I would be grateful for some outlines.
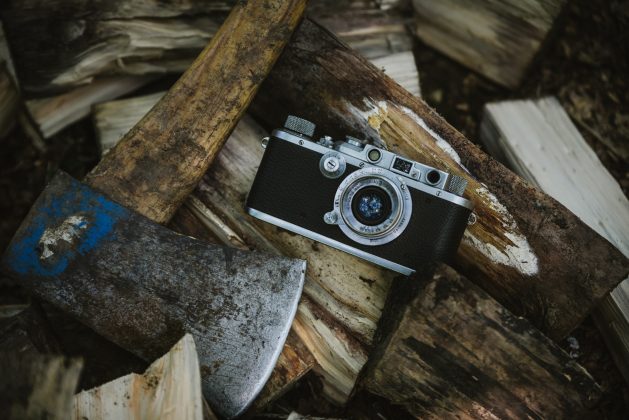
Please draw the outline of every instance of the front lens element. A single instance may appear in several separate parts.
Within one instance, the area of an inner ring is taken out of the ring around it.
[[[365,187],[357,192],[354,196],[352,202],[352,211],[354,215],[359,222],[369,226],[374,226],[380,224],[390,216],[392,207],[391,199],[388,193],[380,188],[376,187]]]

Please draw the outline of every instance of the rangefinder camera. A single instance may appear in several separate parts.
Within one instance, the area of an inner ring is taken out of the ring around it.
[[[263,139],[265,151],[246,202],[246,210],[251,216],[349,253],[405,275],[410,275],[424,263],[436,261],[447,261],[454,256],[471,215],[472,203],[463,197],[467,182],[462,178],[406,158],[349,136],[343,141],[334,141],[329,135],[314,141],[315,124],[300,118],[289,115],[283,128],[274,130],[270,137]]]

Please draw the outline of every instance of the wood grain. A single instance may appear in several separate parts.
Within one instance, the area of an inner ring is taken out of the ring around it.
[[[475,71],[504,86],[514,88],[518,86],[552,28],[554,22],[566,1],[562,0],[509,0],[503,1],[481,0],[472,1],[460,0],[413,0],[416,21],[415,30],[418,37],[425,43]]]
[[[382,340],[372,354],[359,385],[370,392],[388,399],[391,403],[402,406],[417,418],[489,419],[536,418],[585,418],[600,397],[600,389],[591,376],[566,353],[524,319],[514,316],[486,293],[453,270],[442,266],[431,280],[430,275],[405,282],[397,282],[392,289],[379,330]]]
[[[160,101],[102,160],[86,177],[86,182],[111,198],[159,223],[167,222],[199,181],[231,132],[284,47],[302,16],[305,6],[305,0],[282,1],[270,0],[259,2],[238,3],[216,35],[192,65]]]
[[[251,108],[252,113],[269,128],[280,127],[288,113],[297,115],[318,123],[317,135],[327,134],[339,138],[348,134],[388,147],[391,151],[464,177],[468,182],[466,196],[475,203],[478,222],[467,230],[458,252],[456,267],[515,314],[525,316],[553,338],[558,339],[569,333],[613,287],[626,277],[629,267],[626,258],[558,202],[534,188],[483,152],[453,128],[421,100],[413,96],[321,27],[305,19],[258,94]],[[367,275],[378,284],[387,276]],[[355,271],[350,276],[362,275]]]
[[[105,420],[110,419],[129,420],[138,419],[203,420],[203,403],[199,362],[193,337],[188,333],[164,355],[152,363],[143,374],[132,373],[92,389],[83,391],[75,395],[72,402],[72,414],[70,418],[76,420]]]
[[[629,257],[629,203],[620,186],[606,169],[576,128],[563,108],[553,96],[534,100],[509,101],[486,104],[481,128],[481,138],[493,156],[500,157],[520,175],[562,203],[602,236],[606,238],[627,257]],[[597,324],[602,332],[616,362],[625,378],[629,381],[629,279],[624,279],[601,303],[594,313]]]

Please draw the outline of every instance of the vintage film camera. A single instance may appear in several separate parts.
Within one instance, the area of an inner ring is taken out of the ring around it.
[[[433,261],[448,261],[455,253],[468,223],[473,204],[462,196],[467,183],[464,179],[403,157],[348,136],[346,141],[333,141],[328,135],[317,141],[312,140],[316,125],[306,120],[289,115],[283,128],[274,130],[270,138],[264,138],[265,152],[246,202],[246,210],[252,216],[406,275],[412,274],[420,265]]]

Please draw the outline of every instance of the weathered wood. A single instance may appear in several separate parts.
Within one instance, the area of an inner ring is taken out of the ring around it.
[[[160,223],[167,221],[195,186],[218,152],[255,94],[260,84],[270,70],[302,16],[305,6],[305,0],[262,2],[238,3],[216,35],[192,65],[154,108],[101,161],[86,177],[86,182],[100,190],[113,199]]]
[[[51,2],[32,0],[22,2],[9,0],[0,5],[0,13],[8,22],[9,36],[16,53],[22,87],[29,96],[40,96],[67,90],[90,82],[99,77],[115,74],[138,75],[152,75],[183,72],[215,33],[230,7],[237,2],[213,0],[201,2],[179,1],[175,0],[130,2],[125,0],[90,2],[83,0],[59,0]],[[380,58],[387,55],[412,50],[412,35],[406,26],[411,22],[410,15],[396,10],[384,10],[372,2],[355,1],[333,2],[318,0],[310,2],[309,11],[351,46],[370,58]],[[400,56],[384,68],[404,64],[405,71],[412,71],[414,60],[399,60],[407,56]],[[41,68],[42,60],[46,60],[48,66]],[[42,33],[49,35],[43,40]]]
[[[114,145],[118,143],[131,128],[136,125],[160,99],[164,96],[165,92],[158,92],[153,94],[128,98],[120,100],[105,102],[95,105],[93,111],[93,119],[100,150],[102,155],[106,154]]]
[[[250,109],[268,128],[281,126],[287,114],[299,115],[318,124],[317,135],[327,134],[340,138],[347,133],[380,144],[386,144],[389,150],[464,177],[468,182],[466,196],[475,203],[478,222],[468,228],[458,252],[457,267],[515,314],[525,316],[553,338],[561,338],[571,331],[613,287],[626,277],[629,267],[626,258],[558,202],[534,188],[483,152],[454,129],[421,100],[411,95],[312,21],[304,20],[256,97]],[[387,276],[371,269],[365,277],[359,267],[347,264],[344,268],[351,278],[364,277],[379,285],[387,284]],[[336,271],[320,276],[328,279],[328,290],[335,296],[342,295],[348,284]],[[323,253],[309,260],[310,273],[327,264]],[[264,226],[268,239],[289,236]],[[294,246],[288,246],[288,255],[294,255]]]
[[[453,418],[464,419],[487,418],[584,418],[600,396],[600,389],[591,376],[566,353],[524,319],[513,315],[478,287],[451,269],[442,266],[433,277],[398,282],[393,286],[378,333],[383,339],[376,347],[360,379],[359,386],[404,407],[417,418]]]
[[[81,0],[63,0],[53,1],[37,0],[19,1],[8,0],[1,3],[0,10],[22,88],[29,95],[54,94],[91,81],[96,76],[116,74],[162,74],[166,72],[181,73],[187,68],[216,31],[234,1],[166,1],[146,0],[131,2],[123,0],[94,2]]]
[[[536,100],[510,101],[486,104],[481,129],[481,138],[493,156],[499,156],[519,174],[562,203],[593,229],[606,238],[625,255],[629,258],[629,202],[617,182],[606,169],[572,123],[568,115],[553,96]],[[629,381],[629,279],[625,279],[603,301],[594,313],[595,317],[616,362],[627,381]]]
[[[165,93],[161,92],[154,94],[104,103],[95,107],[94,120],[99,144],[104,153],[116,144],[125,133],[138,122]],[[245,250],[250,248],[245,241],[195,196],[190,196],[175,215],[170,224],[178,232],[215,243],[223,243],[232,247]],[[314,366],[314,358],[292,332],[288,338],[271,377],[250,411],[256,412],[280,396],[285,392]],[[246,115],[236,127],[224,149],[219,154],[218,160],[228,147],[242,138],[257,141],[262,133],[261,129]]]
[[[413,53],[409,51],[392,54],[370,60],[375,66],[382,69],[388,76],[407,90],[412,94],[419,97],[421,96],[421,92],[419,80],[419,74],[416,65]]]
[[[475,71],[504,86],[514,88],[520,83],[552,27],[566,0],[511,0],[503,1],[481,0],[472,1],[460,0],[412,0],[415,9],[416,23],[415,28],[417,36],[425,43]]]
[[[0,354],[0,408],[0,418],[9,420],[38,419],[56,419],[61,420],[70,418],[73,397],[78,381],[82,366],[82,362],[77,359],[68,359],[62,356],[48,356],[32,354],[4,353]]]
[[[413,38],[407,27],[412,21],[411,15],[393,11],[383,11],[374,6],[373,2],[350,1],[338,2],[322,0],[309,2],[309,15],[322,25],[332,32],[351,47],[369,59],[381,58],[388,55],[412,50],[413,44]]]
[[[81,420],[86,419],[95,420],[118,419],[122,420],[141,419],[203,420],[203,398],[201,390],[200,369],[194,340],[191,335],[187,334],[172,347],[169,352],[151,364],[143,374],[133,373],[102,385],[96,388],[78,393],[73,399],[72,419]]]
[[[4,63],[0,59],[0,139],[6,136],[15,124],[20,104],[19,93]]]
[[[108,101],[127,94],[137,89],[151,81],[151,79],[144,77],[125,76],[98,80],[88,85],[80,87],[59,95],[42,99],[34,99],[26,101],[26,106],[33,120],[44,138],[48,138],[70,125],[84,118],[90,114],[92,106],[97,103]]]
[[[370,343],[389,283],[394,275],[347,254],[341,253],[300,236],[279,230],[244,214],[244,199],[250,187],[263,152],[259,139],[269,134],[246,115],[237,126],[197,189],[171,222],[183,233],[205,239],[216,240],[240,249],[257,249],[307,259],[309,263],[304,293],[308,298],[302,300],[292,328],[312,355],[302,356],[307,362],[313,355],[318,365],[315,370],[324,378],[324,395],[341,404],[347,399],[362,364],[366,361],[366,344]],[[97,134],[102,143],[116,142],[111,133],[123,132],[133,123],[118,115],[134,115],[139,111],[146,112],[150,105],[149,98],[143,97],[109,102],[96,107],[95,126],[102,128]],[[274,388],[265,390],[263,394],[277,396],[293,382],[281,382],[272,378],[266,387],[278,385]],[[283,376],[287,379],[300,377],[307,370],[299,368],[303,363],[291,365],[296,369],[287,375],[281,375],[281,360],[272,376]],[[285,348],[282,357],[291,351]]]
[[[249,411],[251,413],[255,413],[261,411],[267,406],[288,391],[307,373],[315,366],[315,361],[312,355],[293,331],[292,330],[288,337],[272,374],[265,386]]]

